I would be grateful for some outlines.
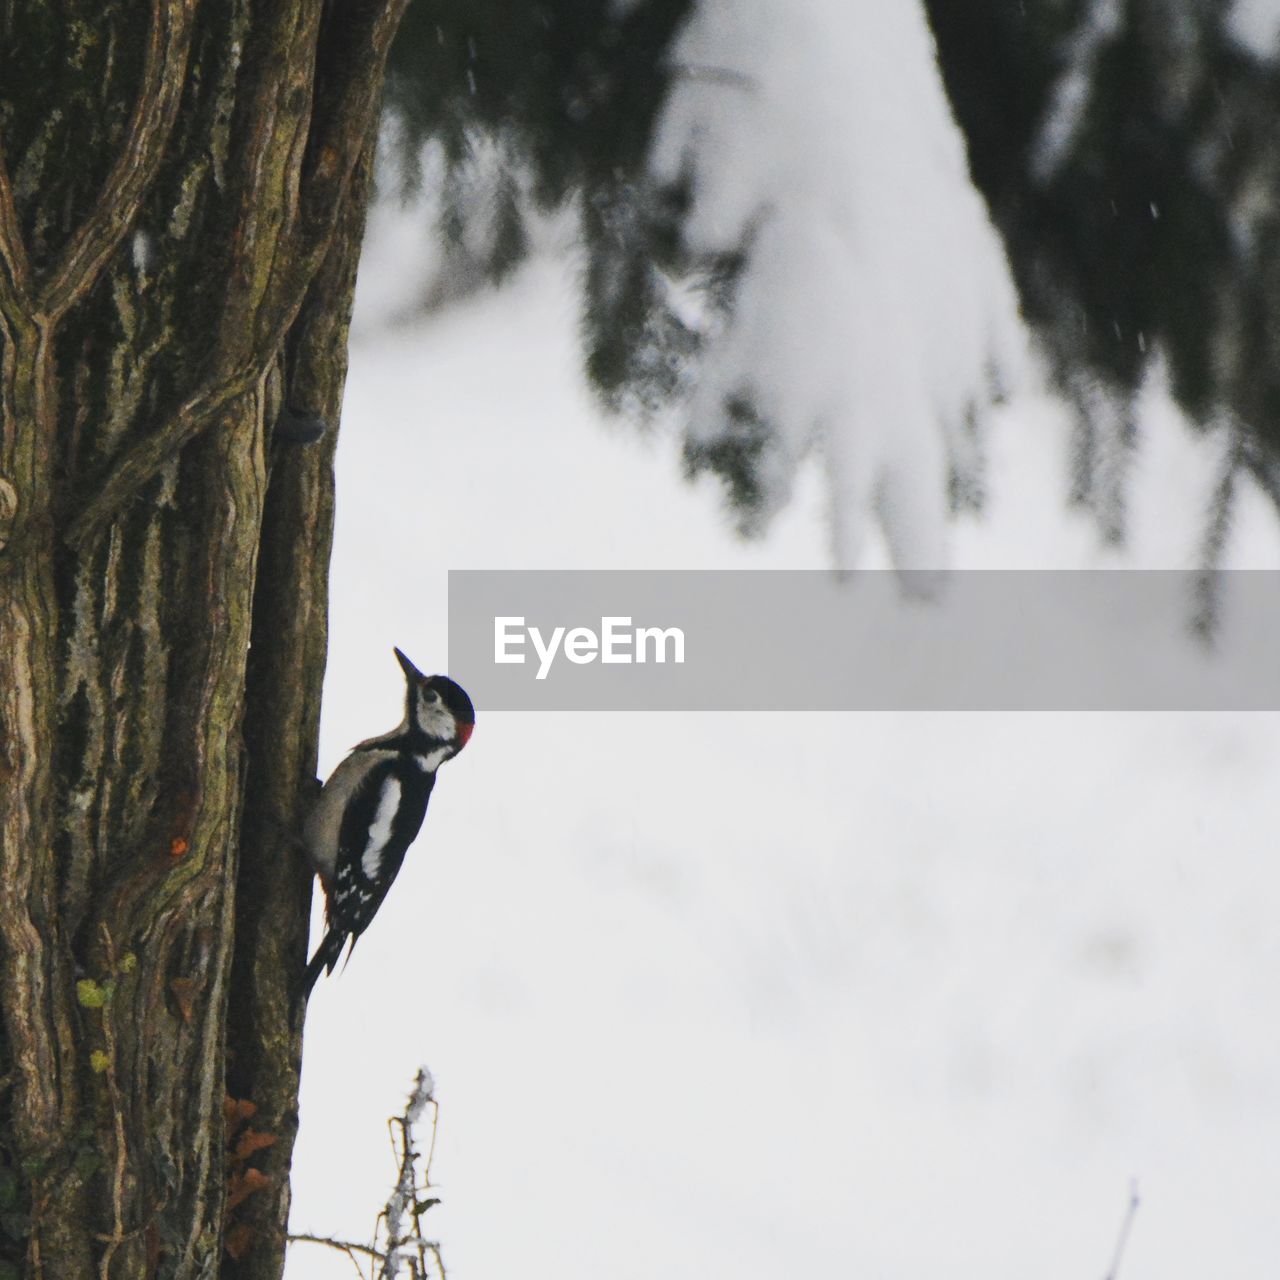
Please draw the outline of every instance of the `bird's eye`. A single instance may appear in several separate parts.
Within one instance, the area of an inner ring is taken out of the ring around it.
[[[437,705],[440,701],[440,695],[434,690],[428,689],[424,691],[424,702],[428,705]]]

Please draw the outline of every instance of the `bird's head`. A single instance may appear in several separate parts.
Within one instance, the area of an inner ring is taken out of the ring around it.
[[[406,712],[409,725],[434,743],[452,748],[451,754],[456,755],[466,744],[474,730],[475,712],[470,697],[455,681],[444,675],[425,675],[418,670],[402,651],[396,648],[394,652],[407,679]]]

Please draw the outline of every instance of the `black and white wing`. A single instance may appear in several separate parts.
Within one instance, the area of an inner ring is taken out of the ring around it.
[[[402,865],[407,850],[420,830],[435,777],[399,753],[386,752],[384,757],[343,778],[344,803],[332,873],[325,878],[327,932],[308,966],[304,988],[308,994],[322,971],[331,973],[349,939],[352,946],[374,917]]]
[[[401,758],[392,758],[370,770],[347,809],[340,828],[338,854],[329,900],[329,925],[355,938],[368,926],[396,877],[408,848],[421,828],[435,775],[404,767]]]

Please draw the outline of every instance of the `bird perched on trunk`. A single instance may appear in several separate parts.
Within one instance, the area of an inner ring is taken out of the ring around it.
[[[439,766],[464,748],[476,723],[473,705],[465,691],[446,675],[425,676],[397,649],[393,650],[406,676],[406,709],[403,723],[385,735],[362,742],[340,763],[323,787],[304,827],[304,846],[325,890],[327,931],[307,967],[303,989],[308,996],[322,970],[331,973],[348,940],[352,946],[376,914],[422,824]]]

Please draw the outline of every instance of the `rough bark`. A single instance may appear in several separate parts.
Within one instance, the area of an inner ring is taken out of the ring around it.
[[[306,447],[273,439],[272,427],[285,401],[335,421],[345,372],[345,339],[386,50],[405,0],[151,0],[0,0],[0,1070],[0,1260],[50,1278],[280,1276],[301,1047],[301,1009],[293,995],[304,949],[310,885],[289,838],[313,782],[332,511],[332,436]]]

